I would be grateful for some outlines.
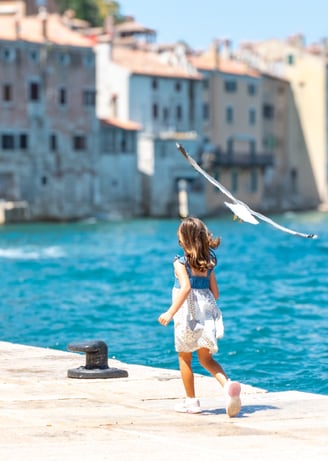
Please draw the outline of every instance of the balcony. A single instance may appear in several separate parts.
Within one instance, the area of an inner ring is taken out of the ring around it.
[[[202,156],[202,164],[204,168],[223,167],[231,168],[232,167],[246,168],[257,167],[266,168],[274,165],[274,154],[260,153],[225,152],[216,150],[214,153],[204,153]]]

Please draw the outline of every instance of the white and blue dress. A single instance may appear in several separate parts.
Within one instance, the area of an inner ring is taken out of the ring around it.
[[[202,348],[207,348],[212,354],[218,352],[218,338],[222,337],[224,333],[222,314],[210,289],[210,275],[213,269],[207,271],[207,274],[203,276],[197,276],[193,275],[188,262],[184,256],[182,257],[177,256],[174,260],[179,260],[180,263],[185,265],[190,280],[191,290],[186,300],[174,316],[174,328],[175,348],[177,352],[192,352]],[[178,293],[180,286],[178,278],[175,275],[175,281],[172,293],[172,299],[174,300]]]

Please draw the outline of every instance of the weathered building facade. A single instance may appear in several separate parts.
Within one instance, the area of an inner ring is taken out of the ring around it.
[[[66,27],[60,16],[41,13],[36,16],[22,17],[10,16],[0,17],[0,173],[0,198],[5,201],[26,201],[29,206],[29,218],[36,220],[71,220],[97,215],[112,214],[139,215],[137,198],[138,194],[137,159],[136,152],[138,125],[134,124],[120,124],[114,119],[98,120],[96,112],[96,56],[91,41]]]
[[[265,207],[263,200],[266,179],[269,171],[273,166],[273,157],[271,149],[264,147],[262,142],[263,134],[263,126],[261,113],[262,105],[262,80],[260,74],[241,63],[234,61],[228,56],[222,56],[215,40],[208,51],[190,57],[191,61],[203,76],[202,86],[203,116],[203,131],[205,139],[204,151],[201,159],[206,169],[231,191],[235,195],[257,209]],[[227,199],[211,185],[207,185],[207,199],[209,211],[213,214],[224,206],[223,202]]]
[[[141,128],[138,138],[138,172],[140,180],[139,201],[142,214],[148,216],[175,216],[179,214],[179,189],[183,180],[188,193],[190,213],[206,213],[206,204],[202,190],[198,187],[198,198],[194,191],[194,174],[176,149],[176,142],[187,143],[192,154],[198,153],[202,142],[201,97],[201,76],[187,60],[183,46],[179,45],[172,49],[163,51],[154,48],[132,47],[108,43],[97,44],[97,66],[99,73],[97,78],[98,98],[97,111],[98,117],[115,117],[126,122],[132,120],[140,124]]]
[[[214,215],[224,208],[225,197],[191,168],[177,150],[176,143],[181,143],[196,160],[234,194],[254,208],[269,211],[314,208],[327,200],[328,152],[327,117],[328,99],[327,58],[325,48],[307,50],[298,39],[283,43],[275,41],[256,45],[245,44],[236,54],[223,42],[214,41],[208,51],[196,53],[183,43],[165,45],[155,44],[155,31],[145,28],[130,18],[116,28],[111,21],[92,38],[82,23],[78,33],[71,17],[48,13],[42,7],[35,16],[37,4],[32,2],[4,2],[0,17],[0,200],[17,202],[27,201],[31,219],[78,219],[89,216],[172,216],[191,214],[202,216]],[[55,12],[55,1],[42,2]]]
[[[279,186],[292,192],[290,208],[313,208],[322,203],[327,203],[328,195],[328,152],[327,143],[328,137],[327,120],[328,108],[327,47],[325,43],[309,47],[305,45],[304,37],[297,35],[284,40],[270,40],[257,43],[253,42],[244,44],[237,52],[238,59],[256,68],[261,72],[274,78],[279,78],[288,82],[290,88],[286,93],[285,116],[288,112],[286,139],[286,149],[283,154],[285,158],[285,169],[281,170],[283,181]],[[277,107],[272,119],[278,118],[281,113]],[[286,184],[286,180],[289,176],[289,185]]]
[[[97,180],[95,166],[99,153],[98,142],[98,122],[95,111],[95,62],[93,50],[88,41],[61,26],[58,16],[46,16],[26,17],[19,19],[0,18],[0,60],[1,64],[0,83],[1,88],[0,139],[0,194],[3,199],[27,200],[30,205],[31,216],[36,219],[70,219],[89,215],[96,204]]]

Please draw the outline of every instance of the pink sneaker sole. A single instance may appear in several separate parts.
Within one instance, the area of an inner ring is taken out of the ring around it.
[[[226,395],[226,412],[230,418],[231,417],[237,416],[240,411],[241,407],[241,401],[240,397],[241,389],[240,383],[236,382],[230,382],[230,381],[224,386],[224,391]]]

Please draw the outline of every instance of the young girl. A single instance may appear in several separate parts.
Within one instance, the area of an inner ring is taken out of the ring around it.
[[[219,246],[221,238],[214,238],[202,221],[193,217],[188,217],[181,222],[177,233],[180,245],[184,251],[184,257],[175,257],[174,264],[175,282],[172,295],[172,303],[168,310],[160,315],[158,322],[166,327],[173,317],[174,319],[175,335],[175,347],[178,354],[181,375],[186,394],[186,398],[183,404],[176,407],[176,411],[188,413],[201,413],[199,400],[195,396],[194,376],[192,369],[192,352],[197,351],[200,364],[214,376],[223,388],[226,399],[226,412],[231,418],[239,413],[241,406],[240,394],[241,388],[240,383],[230,381],[220,364],[213,359],[212,354],[218,352],[217,339],[223,336],[223,326],[221,313],[216,304],[216,300],[219,296],[219,291],[214,270],[217,261],[213,250]]]

